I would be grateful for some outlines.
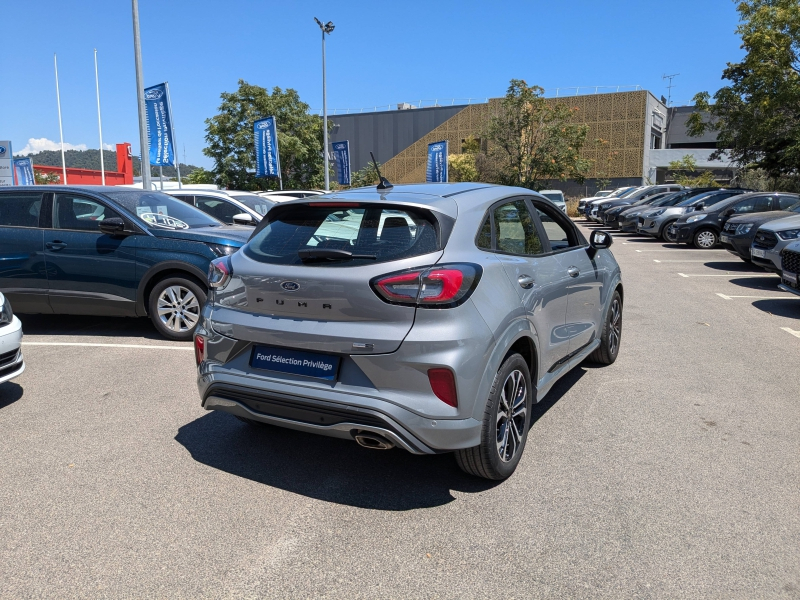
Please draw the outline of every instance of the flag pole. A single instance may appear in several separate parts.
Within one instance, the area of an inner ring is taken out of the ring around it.
[[[170,119],[170,123],[172,138],[172,144],[174,149],[176,170],[178,183],[178,188],[182,190],[182,185],[180,173],[180,164],[178,152],[178,147],[175,136],[174,113],[171,106],[171,95],[169,91],[169,83],[165,82],[167,94],[167,100]],[[185,146],[184,148],[184,154],[185,152]]]
[[[137,95],[141,156],[141,172],[143,189],[147,190],[151,190],[151,176],[149,158],[149,142],[145,102],[144,95],[144,80],[142,66],[140,33],[139,20],[138,0],[132,0],[132,6],[135,62]]]
[[[62,120],[58,74],[57,60],[57,56],[54,52],[54,62],[56,86],[58,111],[60,137],[62,164],[62,184],[67,186],[67,178],[65,160]]]
[[[106,183],[104,165],[104,153],[102,133],[101,112],[98,69],[97,54],[97,50],[94,48],[94,61],[96,80],[97,110],[98,108],[98,126],[99,130],[100,152],[101,180],[103,187]]]

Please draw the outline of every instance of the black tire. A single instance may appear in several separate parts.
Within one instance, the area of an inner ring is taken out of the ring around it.
[[[672,236],[668,233],[669,229],[676,221],[675,219],[664,224],[662,228],[660,237],[664,241],[670,243],[676,243],[677,236]]]
[[[187,341],[192,339],[195,330],[200,320],[200,314],[207,298],[205,290],[192,280],[184,277],[175,276],[166,278],[156,283],[150,293],[148,300],[148,313],[155,328],[165,338],[177,341]],[[159,301],[165,296],[161,303],[161,307],[165,310],[175,309],[166,314],[164,320],[159,312]],[[170,294],[170,288],[178,293]],[[169,319],[170,314],[173,318]]]
[[[713,229],[705,228],[697,231],[693,237],[692,243],[695,248],[700,249],[712,249],[718,245],[719,241],[719,236]]]
[[[513,353],[504,360],[493,381],[484,415],[480,445],[471,448],[456,450],[455,456],[458,466],[468,474],[491,480],[504,480],[513,474],[524,451],[528,433],[535,390],[531,383],[530,371],[526,362],[520,354]],[[510,413],[513,418],[502,423],[502,417],[498,418],[498,414],[506,404],[504,414]],[[518,401],[512,401],[510,409],[505,397],[509,395],[514,397],[521,396]],[[524,388],[520,391],[519,384],[524,383]],[[518,431],[522,427],[521,435]],[[523,407],[525,412],[521,415]]]
[[[600,346],[587,358],[591,362],[604,365],[609,365],[614,363],[618,355],[621,343],[622,325],[622,299],[618,291],[614,291],[603,327]]]

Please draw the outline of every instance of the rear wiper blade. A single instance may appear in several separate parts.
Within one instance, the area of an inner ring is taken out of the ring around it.
[[[331,249],[322,249],[302,249],[298,251],[298,255],[302,260],[319,259],[327,259],[331,260],[344,259],[364,259],[375,260],[377,255],[359,255],[345,250]]]

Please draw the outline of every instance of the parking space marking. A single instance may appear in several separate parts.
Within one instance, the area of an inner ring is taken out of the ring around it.
[[[682,252],[702,252],[707,254],[714,252],[721,252],[727,254],[731,254],[724,250],[711,250],[701,249],[683,248],[679,250]],[[638,253],[651,252],[675,252],[675,249],[667,248],[660,249],[636,250],[634,251]]]
[[[193,351],[193,346],[171,346],[149,345],[127,344],[82,343],[72,342],[22,342],[22,346],[64,346],[87,347],[120,348],[149,349],[174,350]]]
[[[790,328],[786,327],[781,327],[782,330],[798,338],[800,338],[800,331],[796,331]]]
[[[728,295],[720,293],[716,293],[716,295],[726,300],[730,300],[734,298],[762,299],[784,299],[788,296],[765,296],[743,295]]]
[[[685,262],[694,263],[705,263],[709,261],[705,260],[659,260],[653,259],[653,262],[658,263],[687,263]]]
[[[761,278],[766,277],[771,275],[769,273],[761,274],[736,273],[720,274],[692,274],[676,273],[680,276],[685,278],[694,277],[712,277],[747,278],[754,278],[752,277]]]

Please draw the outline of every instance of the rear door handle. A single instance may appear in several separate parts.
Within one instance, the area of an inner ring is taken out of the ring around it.
[[[53,240],[55,241],[45,243],[46,248],[55,251],[61,250],[67,246],[67,244],[62,242],[59,240]]]
[[[578,268],[574,266],[572,266],[567,269],[568,274],[572,277],[574,278],[579,276],[580,272]]]
[[[518,278],[518,282],[521,287],[525,289],[529,289],[534,285],[534,280],[531,276],[527,275],[520,275]]]

